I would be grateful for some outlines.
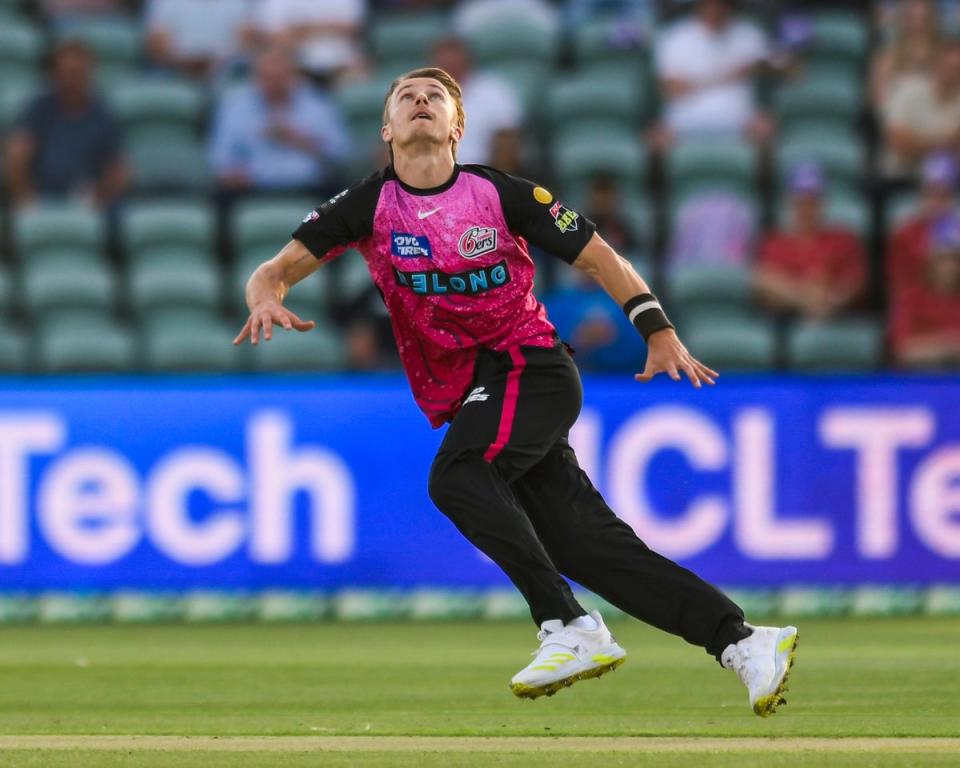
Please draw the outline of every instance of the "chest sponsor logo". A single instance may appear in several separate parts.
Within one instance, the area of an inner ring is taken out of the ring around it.
[[[407,272],[393,268],[397,284],[408,288],[417,294],[428,295],[449,294],[476,295],[502,286],[510,282],[510,275],[504,259],[497,264],[455,273],[448,273],[438,270]]]
[[[458,243],[458,250],[461,256],[468,259],[476,258],[483,254],[496,250],[497,246],[497,230],[492,227],[471,227],[460,236]]]
[[[425,258],[432,259],[432,253],[430,244],[428,238],[422,234],[420,236],[402,232],[391,231],[392,241],[391,250],[392,254],[401,258]]]
[[[559,200],[549,209],[550,213],[553,218],[558,229],[563,233],[570,231],[576,231],[578,228],[578,221],[579,215],[574,211],[566,207]]]

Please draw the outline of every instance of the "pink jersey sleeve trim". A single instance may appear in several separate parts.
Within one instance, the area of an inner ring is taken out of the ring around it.
[[[509,440],[514,420],[519,390],[519,380],[525,365],[525,360],[518,346],[511,346],[509,351],[513,365],[507,376],[502,412],[495,441],[489,446],[484,455],[484,460],[491,463],[501,451]]]

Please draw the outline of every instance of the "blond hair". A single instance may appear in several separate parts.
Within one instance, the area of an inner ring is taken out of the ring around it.
[[[456,110],[456,125],[462,130],[465,125],[465,114],[463,104],[462,89],[456,79],[443,69],[434,67],[425,67],[409,71],[396,78],[391,84],[385,96],[382,118],[382,124],[386,125],[389,121],[389,105],[392,96],[402,83],[408,80],[418,78],[430,78],[438,81],[445,89],[454,102]],[[451,149],[456,160],[457,141],[451,138]],[[388,145],[391,161],[393,160],[392,142]]]

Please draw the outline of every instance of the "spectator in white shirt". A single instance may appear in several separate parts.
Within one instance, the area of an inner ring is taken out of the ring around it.
[[[744,135],[762,142],[770,137],[770,120],[757,110],[751,81],[758,67],[768,56],[767,42],[763,33],[753,25],[734,17],[732,0],[698,0],[694,15],[673,25],[662,35],[656,48],[656,68],[664,103],[664,126],[659,138],[664,145],[676,137],[697,134]]]
[[[252,19],[253,0],[148,0],[145,11],[146,47],[149,57],[156,66],[166,69],[171,68],[190,77],[201,78],[216,74],[220,67],[241,53],[245,45]]]
[[[463,92],[464,110],[469,117],[464,135],[457,148],[457,162],[488,164],[501,168],[503,158],[508,158],[507,166],[514,164],[519,146],[519,131],[523,118],[522,108],[519,99],[508,81],[494,72],[474,71],[467,46],[460,38],[450,37],[437,42],[433,52],[433,65],[446,70],[460,83]],[[510,166],[501,170],[511,171]]]
[[[258,0],[255,21],[258,32],[272,43],[296,51],[301,69],[318,80],[327,82],[363,72],[366,67],[359,37],[367,14],[366,0]]]

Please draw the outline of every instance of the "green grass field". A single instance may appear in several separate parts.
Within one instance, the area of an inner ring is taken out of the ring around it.
[[[0,628],[0,766],[104,766],[419,766],[519,766],[568,756],[582,765],[741,766],[747,752],[766,766],[960,766],[960,619],[800,620],[801,643],[785,707],[768,721],[753,716],[740,683],[699,649],[631,620],[611,627],[631,655],[619,671],[536,701],[514,700],[506,684],[536,646],[533,624],[491,623],[319,624],[315,625],[15,627]]]

